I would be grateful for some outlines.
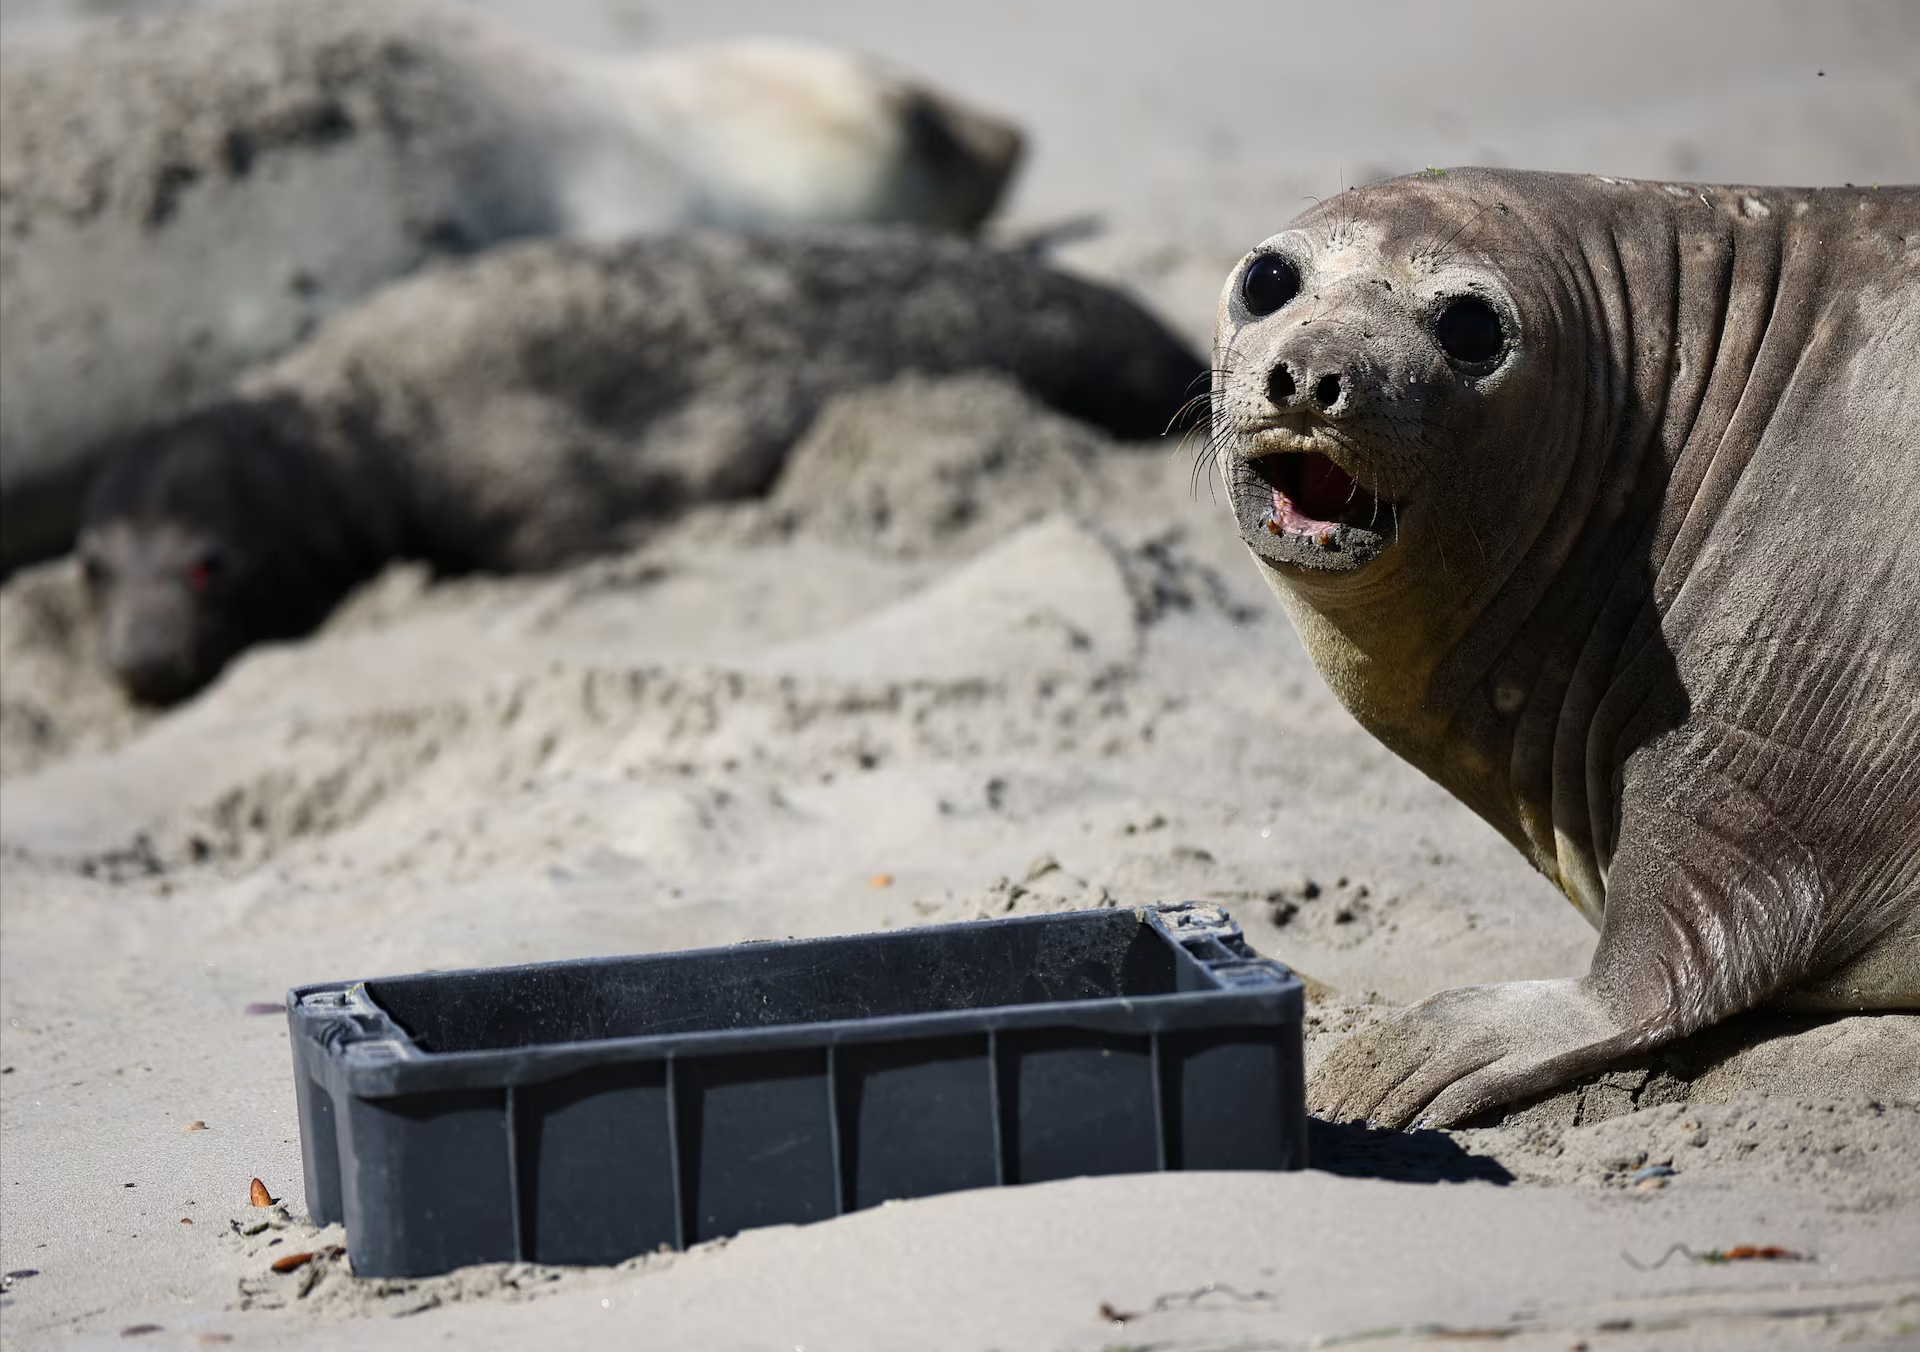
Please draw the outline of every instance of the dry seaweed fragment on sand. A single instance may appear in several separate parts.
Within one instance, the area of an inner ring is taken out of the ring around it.
[[[1696,1251],[1681,1243],[1675,1243],[1658,1259],[1650,1263],[1642,1263],[1623,1250],[1622,1256],[1631,1266],[1641,1271],[1652,1271],[1662,1267],[1677,1253],[1698,1264],[1721,1265],[1738,1262],[1756,1261],[1813,1262],[1816,1256],[1775,1245],[1735,1245],[1725,1249],[1711,1249]]]

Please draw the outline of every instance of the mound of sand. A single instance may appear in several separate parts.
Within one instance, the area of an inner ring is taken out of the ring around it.
[[[1097,470],[1112,442],[1087,425],[1055,413],[1004,379],[984,375],[965,379],[936,380],[910,375],[879,389],[843,396],[826,409],[794,450],[771,496],[772,520],[783,530],[799,529],[898,558],[961,555],[1055,510],[1093,511],[1103,491]]]
[[[22,774],[78,753],[111,749],[146,725],[152,716],[129,704],[96,657],[96,638],[77,565],[69,558],[15,574],[0,590],[0,668],[6,675],[0,686],[0,779]]]

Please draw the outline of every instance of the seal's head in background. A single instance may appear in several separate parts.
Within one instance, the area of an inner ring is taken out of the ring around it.
[[[307,633],[371,567],[362,532],[373,523],[331,501],[344,490],[339,476],[311,444],[311,424],[296,404],[290,401],[216,404],[136,436],[113,451],[89,489],[77,552],[98,625],[99,651],[117,681],[140,703],[167,705],[188,698],[213,680],[233,656],[253,643]]]

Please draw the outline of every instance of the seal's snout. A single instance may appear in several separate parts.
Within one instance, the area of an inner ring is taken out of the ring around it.
[[[180,594],[185,590],[151,578],[126,576],[89,561],[89,584],[100,619],[101,658],[125,691],[138,704],[161,707],[181,702],[205,684],[212,673],[203,670],[195,639],[199,627],[190,598]]]
[[[181,702],[197,691],[205,682],[190,665],[163,654],[150,654],[130,660],[109,661],[115,677],[135,703],[156,708],[164,708]]]
[[[1377,556],[1388,543],[1397,517],[1393,504],[1355,477],[1367,473],[1365,442],[1338,426],[1364,410],[1357,401],[1364,367],[1356,374],[1334,349],[1295,342],[1266,369],[1264,409],[1257,393],[1244,413],[1247,440],[1239,465],[1233,471],[1235,503],[1245,539],[1265,559],[1326,570],[1357,568]]]

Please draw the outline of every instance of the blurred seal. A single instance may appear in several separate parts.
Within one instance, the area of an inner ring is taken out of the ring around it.
[[[289,348],[330,312],[424,263],[518,237],[555,234],[600,239],[707,224],[741,227],[893,221],[969,231],[993,210],[1020,156],[1016,130],[862,56],[801,41],[753,40],[614,58],[555,51],[454,9],[370,0],[274,1],[99,35],[59,58],[0,65],[0,495],[6,506],[0,567],[57,551],[69,543],[85,474],[100,443],[219,392],[241,369]]]
[[[109,665],[137,698],[162,703],[192,694],[248,643],[307,632],[351,587],[397,557],[425,559],[441,571],[538,569],[610,547],[683,504],[761,493],[795,444],[831,396],[914,373],[999,372],[1054,409],[1132,439],[1160,434],[1204,377],[1205,365],[1144,311],[1112,291],[1050,271],[1022,255],[908,230],[852,229],[761,236],[701,233],[604,246],[547,242],[518,246],[396,283],[221,400],[136,436],[111,459],[90,492],[79,542]]]
[[[1318,1111],[1391,1123],[1459,1121],[1775,999],[1824,1010],[1920,1006],[1920,457],[1920,189],[1805,190],[1628,182],[1592,177],[1467,170],[1430,172],[1338,195],[1256,248],[1232,274],[1217,311],[1213,436],[1241,531],[1333,691],[1371,732],[1482,815],[1560,887],[1601,933],[1588,976],[1448,990],[1342,1045],[1316,1077]]]

